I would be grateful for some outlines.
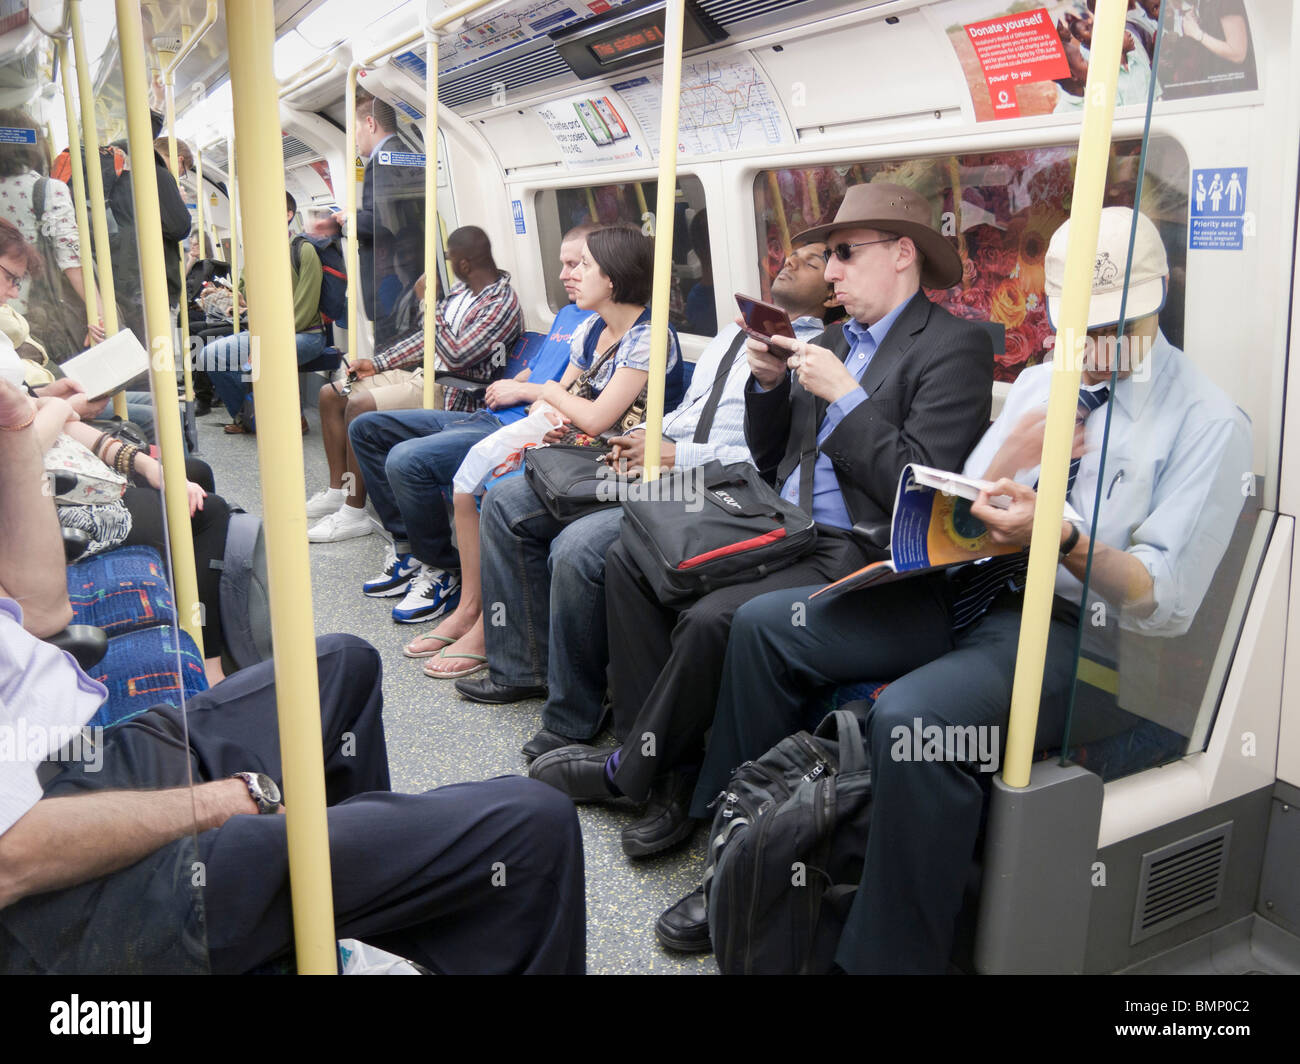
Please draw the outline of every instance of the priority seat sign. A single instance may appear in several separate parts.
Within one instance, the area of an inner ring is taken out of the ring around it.
[[[1247,168],[1243,166],[1193,170],[1189,195],[1190,218],[1189,237],[1189,249],[1224,250],[1241,250],[1243,246],[1247,174]]]

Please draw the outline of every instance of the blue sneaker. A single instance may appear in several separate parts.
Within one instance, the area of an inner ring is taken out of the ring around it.
[[[365,581],[362,588],[363,594],[369,597],[389,597],[406,594],[412,577],[420,570],[420,562],[410,553],[398,553],[391,545],[388,549],[383,570],[379,575]]]
[[[399,623],[419,623],[441,616],[455,608],[459,601],[460,593],[460,575],[426,565],[421,565],[420,571],[411,577],[406,597],[392,611],[392,619]]]

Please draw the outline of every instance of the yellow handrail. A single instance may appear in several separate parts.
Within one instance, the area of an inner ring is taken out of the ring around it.
[[[237,176],[236,145],[233,126],[228,137],[227,188],[230,237],[231,242],[230,277],[232,292],[232,335],[237,336],[241,330],[240,289],[240,265],[241,259],[239,183]]]
[[[654,264],[651,306],[651,346],[647,401],[643,476],[647,481],[657,479],[660,465],[668,348],[668,321],[675,212],[675,200],[684,14],[684,0],[668,0],[665,11],[659,163],[654,241]]]
[[[68,19],[72,37],[78,87],[78,98],[82,118],[81,129],[84,141],[85,173],[95,249],[95,259],[106,336],[116,335],[120,327],[118,318],[102,175],[99,162],[99,141],[95,113],[95,100],[85,48],[83,27],[79,0],[69,0]],[[114,414],[124,419],[127,414],[125,392],[118,392],[113,399]],[[74,139],[75,129],[69,129],[69,140]]]
[[[1108,163],[1125,13],[1124,0],[1098,0],[1095,17],[1070,220],[1070,230],[1047,416],[1013,686],[1003,778],[1008,787],[1025,787],[1029,782],[1044,670],[1068,476],[1082,370],[1074,342],[1086,335],[1087,315]]]
[[[198,259],[205,259],[205,231],[204,192],[202,162],[202,151],[197,144],[192,147],[195,162],[196,184],[196,223],[198,242]]]
[[[85,296],[85,308],[88,327],[98,324],[99,314],[89,217],[86,204],[86,181],[83,166],[80,139],[77,134],[78,125],[73,94],[72,75],[67,37],[58,37],[55,41],[59,61],[69,140],[69,157],[74,205],[79,241],[79,252]]]
[[[147,331],[150,341],[150,368],[155,399],[155,428],[164,470],[164,496],[179,623],[190,634],[202,653],[201,609],[198,599],[192,536],[188,534],[190,517],[179,409],[174,399],[176,379],[156,170],[152,163],[154,137],[148,105],[148,77],[144,54],[142,22],[138,0],[115,0],[130,155],[139,164],[130,167]]]
[[[281,85],[279,89],[279,97],[283,98],[295,92],[309,84],[327,75],[337,69],[338,65],[332,56],[326,55],[319,58],[290,81]]]
[[[272,6],[263,0],[226,0],[227,28],[234,113],[243,172],[251,177],[244,208],[250,223],[246,236],[248,291],[259,295],[250,305],[250,337],[260,343],[262,358],[254,358],[253,384],[259,417],[258,456],[264,503],[276,690],[293,695],[279,700],[279,731],[287,815],[288,853],[297,963],[300,974],[334,974],[337,966],[318,686],[306,539],[305,482],[299,411],[289,248],[285,214],[284,161],[278,111],[266,102],[276,99],[273,66],[274,24]]]
[[[181,63],[194,49],[200,40],[217,20],[217,0],[208,0],[203,20],[192,32],[183,34],[183,42],[180,48],[164,66],[163,74],[170,170],[180,189],[180,178],[176,144],[174,86],[175,72]],[[187,256],[187,241],[181,240],[179,247],[182,294],[180,301],[181,342],[184,384],[184,396],[187,402],[192,402],[194,398],[189,341],[188,303],[185,281]],[[197,194],[202,197],[201,183]]]
[[[426,57],[425,204],[424,264],[426,309],[423,320],[424,338],[424,366],[422,404],[425,409],[433,409],[436,365],[436,316],[435,312],[438,270],[438,257],[441,252],[437,221],[438,85],[438,39],[436,31],[431,29],[424,35],[428,45]]]

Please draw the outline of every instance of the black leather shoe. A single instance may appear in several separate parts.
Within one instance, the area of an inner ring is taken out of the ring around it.
[[[576,740],[542,728],[522,748],[523,755],[530,761],[550,751],[559,749],[565,746],[575,745]]]
[[[704,891],[702,885],[681,899],[659,916],[655,926],[656,938],[663,947],[674,951],[692,953],[706,953],[712,950],[707,919],[707,910]]]
[[[615,796],[609,789],[605,775],[605,765],[612,751],[607,748],[595,748],[581,744],[565,746],[541,755],[530,766],[529,777],[548,784],[567,795],[576,803],[613,801]]]
[[[626,855],[634,858],[651,856],[667,850],[689,839],[698,823],[688,812],[698,773],[674,771],[657,780],[652,787],[643,817],[626,827],[622,833],[622,846]]]
[[[464,697],[474,702],[499,705],[513,703],[528,699],[545,698],[547,693],[546,686],[515,686],[500,684],[493,681],[488,673],[477,677],[455,680],[455,688]]]

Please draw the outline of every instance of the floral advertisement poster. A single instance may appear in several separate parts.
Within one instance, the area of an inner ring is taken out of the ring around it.
[[[1061,146],[896,162],[879,162],[759,173],[755,184],[764,298],[790,247],[793,234],[832,220],[848,185],[883,180],[913,188],[935,205],[934,223],[956,244],[963,262],[962,283],[946,290],[926,290],[929,297],[957,317],[1001,325],[1005,339],[995,349],[995,380],[1012,381],[1023,368],[1050,359],[1055,339],[1046,315],[1044,261],[1050,237],[1068,216],[1073,188],[1075,149]],[[1150,146],[1141,207],[1163,233],[1172,274],[1160,325],[1171,343],[1181,347],[1187,214],[1187,162],[1180,146],[1166,139]],[[1104,205],[1133,205],[1141,143],[1129,141],[1113,145]]]

